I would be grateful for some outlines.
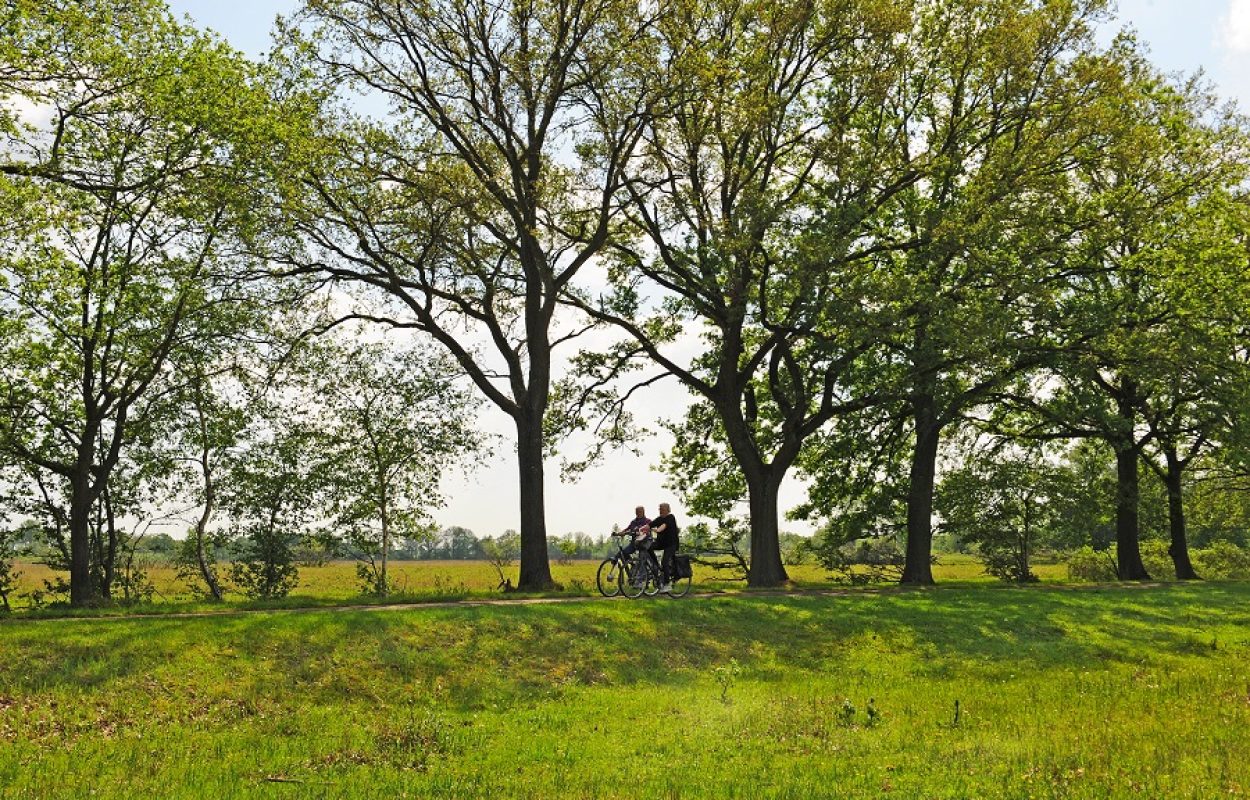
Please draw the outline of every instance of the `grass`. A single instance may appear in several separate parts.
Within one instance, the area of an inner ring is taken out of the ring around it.
[[[391,610],[319,611],[185,619],[13,620],[0,625],[0,798],[94,797],[353,798],[375,797],[712,798],[902,797],[907,798],[1201,798],[1244,796],[1250,789],[1250,583],[1083,589],[966,585],[919,591],[783,597],[740,594],[701,599]]]
[[[391,580],[395,590],[385,603],[407,603],[500,596],[496,571],[485,561],[400,561],[391,564]],[[244,609],[288,608],[384,602],[377,598],[362,596],[354,562],[342,561],[301,568],[299,585],[288,597],[277,601],[251,601],[236,592],[228,595],[225,607]],[[157,563],[146,570],[157,592],[152,602],[136,606],[72,611],[59,606],[35,612],[38,616],[150,614],[220,610],[223,606],[206,603],[193,587],[179,579],[173,566]],[[549,594],[568,596],[597,596],[594,579],[599,560],[577,560],[566,563],[552,562],[553,578],[563,589]],[[942,555],[933,571],[938,582],[993,583],[997,580],[986,575],[979,561],[968,555]],[[58,575],[41,563],[18,562],[19,584],[13,607],[21,614],[31,614],[29,594]],[[829,573],[814,563],[787,567],[794,587],[808,589],[833,587]],[[694,592],[737,592],[744,588],[743,581],[730,581],[708,568],[695,566]],[[1043,583],[1066,582],[1066,567],[1062,564],[1038,564],[1034,568]],[[505,571],[515,583],[516,567]]]

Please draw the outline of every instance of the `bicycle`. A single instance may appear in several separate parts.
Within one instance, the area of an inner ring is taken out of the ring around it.
[[[622,594],[631,599],[635,599],[644,594],[654,596],[660,593],[662,579],[650,555],[649,549],[640,549],[634,556],[625,561],[618,575]],[[689,556],[678,555],[673,559],[676,575],[671,576],[669,588],[665,593],[674,598],[684,597],[690,590],[692,582],[692,576],[689,566]]]
[[[614,597],[622,593],[633,599],[645,594],[652,596],[658,595],[661,584],[646,550],[640,549],[630,556],[625,556],[623,540],[635,533],[627,530],[613,533],[617,549],[616,553],[604,559],[597,569],[596,580],[597,588],[604,597]],[[675,560],[679,574],[685,572],[683,577],[673,579],[669,595],[676,598],[683,597],[690,591],[692,580],[689,568],[689,556],[678,555]]]
[[[626,559],[622,541],[625,537],[633,535],[631,531],[620,531],[611,534],[615,541],[617,552],[613,555],[608,556],[598,567],[596,575],[596,585],[601,594],[605,597],[613,597],[621,593],[621,585],[620,578],[622,571],[621,565]]]

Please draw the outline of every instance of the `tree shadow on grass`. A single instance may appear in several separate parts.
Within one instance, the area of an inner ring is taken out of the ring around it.
[[[109,623],[61,622],[0,628],[0,695],[65,690],[140,689],[154,680],[173,694],[195,685],[223,695],[316,703],[438,701],[463,709],[547,699],[574,686],[679,685],[702,679],[709,669],[735,658],[756,678],[766,680],[798,670],[833,674],[860,667],[866,660],[900,658],[911,675],[936,677],[953,669],[994,671],[1087,665],[1102,660],[1138,663],[1171,654],[1197,654],[1210,636],[1232,645],[1250,639],[1250,584],[1231,583],[1074,591],[1048,588],[964,587],[845,595],[735,596],[629,602],[422,609],[389,612],[345,611]]]

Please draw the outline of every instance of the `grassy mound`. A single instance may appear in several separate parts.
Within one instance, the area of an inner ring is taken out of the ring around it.
[[[86,796],[105,797],[796,797],[1235,797],[1250,790],[1250,584],[1213,584],[1090,590],[961,587],[883,595],[751,597],[495,607],[260,614],[213,618],[15,621],[0,624],[0,796],[7,798]]]

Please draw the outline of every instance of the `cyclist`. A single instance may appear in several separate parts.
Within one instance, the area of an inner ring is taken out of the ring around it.
[[[650,521],[646,516],[644,506],[638,506],[635,510],[635,519],[628,524],[624,530],[625,533],[633,534],[631,541],[623,551],[622,555],[627,558],[640,549],[645,549],[645,545],[649,543],[650,535]]]
[[[634,520],[622,530],[622,534],[632,534],[629,544],[621,552],[622,559],[627,560],[639,550],[643,550],[650,556],[651,534],[651,520],[646,519],[646,508],[638,505],[634,511]],[[655,556],[651,556],[651,563],[655,563]]]
[[[667,592],[671,590],[671,583],[675,574],[675,557],[679,545],[678,538],[679,528],[668,503],[659,503],[660,516],[651,521],[650,531],[656,535],[655,541],[649,552],[653,565],[655,564],[654,550],[664,550],[660,571],[662,578],[661,592]]]

